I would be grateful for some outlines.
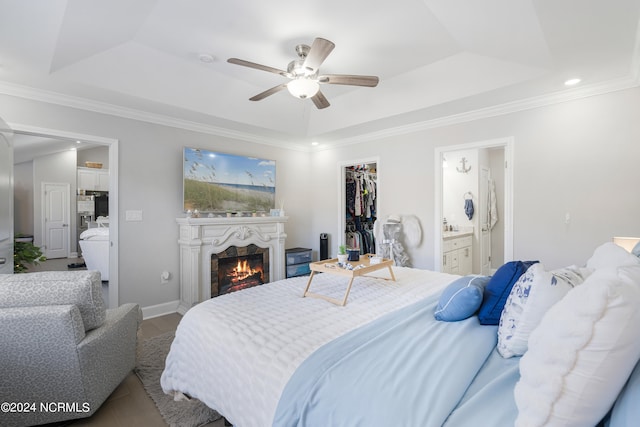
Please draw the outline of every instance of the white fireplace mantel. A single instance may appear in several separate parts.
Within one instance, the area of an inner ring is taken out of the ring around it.
[[[178,312],[183,314],[195,304],[211,298],[211,255],[221,252],[232,246],[246,246],[253,244],[259,247],[269,249],[269,262],[270,282],[285,278],[285,238],[284,225],[288,217],[273,217],[179,218],[175,219],[179,226],[180,270],[180,301]]]

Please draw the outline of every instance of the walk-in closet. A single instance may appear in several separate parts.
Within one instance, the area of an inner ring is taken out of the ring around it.
[[[359,249],[361,254],[376,253],[376,244],[374,234],[374,224],[377,217],[378,184],[377,163],[373,162],[344,166],[345,203],[345,237],[344,242],[347,247],[353,249]]]

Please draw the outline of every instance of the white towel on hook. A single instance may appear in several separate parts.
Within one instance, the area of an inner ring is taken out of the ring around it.
[[[488,183],[489,188],[488,195],[488,215],[487,219],[489,230],[493,229],[496,224],[498,220],[498,214],[496,193],[495,186],[495,182],[492,178]]]

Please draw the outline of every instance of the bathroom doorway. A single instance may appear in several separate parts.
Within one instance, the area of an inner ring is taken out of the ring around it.
[[[513,258],[512,200],[513,164],[513,137],[452,146],[437,147],[435,154],[435,216],[434,269],[438,271],[449,271],[446,265],[448,246],[444,241],[463,234],[471,237],[472,267],[471,272],[475,274],[491,275],[499,266]],[[443,229],[446,220],[447,232]]]

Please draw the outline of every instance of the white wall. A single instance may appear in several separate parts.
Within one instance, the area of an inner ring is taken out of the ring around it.
[[[476,209],[479,207],[479,175],[480,171],[479,152],[478,148],[471,150],[463,150],[446,153],[447,167],[443,167],[442,180],[443,185],[442,200],[442,205],[443,217],[447,219],[449,225],[464,227],[474,227],[474,231],[478,229],[478,220],[479,216],[474,214],[472,220],[468,219],[464,211],[465,202],[464,195],[469,191],[473,196],[473,202]],[[466,164],[466,168],[472,168],[466,173],[458,172],[458,168],[462,169],[461,158],[465,158]]]
[[[514,136],[514,256],[520,259],[539,259],[552,268],[575,263],[584,263],[595,247],[615,235],[640,235],[640,227],[637,217],[640,205],[635,188],[640,179],[640,122],[637,118],[640,101],[640,88],[608,94],[466,123],[421,131],[314,153],[298,152],[32,101],[0,95],[0,116],[8,122],[119,139],[119,224],[120,302],[139,302],[143,307],[178,300],[178,257],[176,216],[181,215],[182,147],[187,145],[239,154],[275,159],[277,163],[277,200],[284,198],[286,211],[290,219],[286,226],[287,246],[313,247],[317,258],[320,232],[329,232],[333,246],[339,233],[339,162],[379,156],[379,215],[383,217],[391,213],[414,214],[420,218],[423,229],[423,244],[410,251],[413,266],[433,269],[434,252],[434,197],[434,147],[452,145]],[[124,222],[125,210],[143,210],[144,222]],[[159,278],[163,269],[174,273],[169,283],[161,286]],[[565,212],[571,213],[572,221],[565,225]]]
[[[323,179],[314,180],[313,191],[318,202],[312,229],[314,233],[333,229],[337,202],[335,195],[337,185],[336,162],[361,157],[380,156],[379,172],[381,200],[379,208],[381,215],[392,213],[414,213],[420,218],[423,228],[423,244],[411,252],[413,266],[433,269],[434,249],[434,149],[438,146],[449,146],[514,136],[514,258],[519,259],[540,259],[550,268],[573,264],[583,264],[596,246],[616,235],[640,236],[640,223],[637,218],[640,202],[635,187],[640,178],[640,123],[638,119],[640,100],[640,88],[626,90],[490,118],[352,145],[314,155],[313,175]],[[570,224],[564,224],[567,211],[571,217]]]
[[[117,139],[119,140],[119,302],[136,302],[147,307],[178,300],[179,295],[178,268],[178,229],[175,219],[182,214],[182,150],[185,145],[244,155],[251,155],[276,161],[276,192],[277,204],[284,198],[286,213],[291,217],[286,226],[287,246],[304,246],[310,244],[306,237],[311,219],[308,213],[313,199],[309,183],[311,176],[309,172],[310,157],[308,153],[294,151],[173,128],[8,96],[0,94],[0,116],[9,123]],[[143,222],[127,222],[124,215],[126,210],[143,210]],[[168,284],[160,284],[160,274],[164,269],[172,273]]]
[[[85,167],[85,162],[95,162],[102,163],[102,169],[109,169],[109,148],[106,146],[99,146],[97,147],[79,150],[77,152],[77,166],[81,167]]]
[[[15,164],[13,169],[14,185],[14,230],[16,234],[22,234],[33,235],[34,231],[34,199],[33,176],[33,161]]]

